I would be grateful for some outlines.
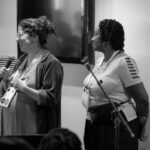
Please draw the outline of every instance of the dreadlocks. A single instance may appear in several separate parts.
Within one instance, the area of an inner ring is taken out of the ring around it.
[[[113,19],[104,19],[106,20],[102,20],[99,24],[99,28],[100,32],[101,42],[110,42],[111,45],[114,50],[123,50],[124,44],[124,31],[123,27],[120,23]]]

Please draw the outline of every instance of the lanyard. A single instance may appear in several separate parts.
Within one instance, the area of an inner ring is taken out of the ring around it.
[[[106,64],[105,67],[102,67],[102,65],[104,58],[103,59],[103,60],[97,63],[93,70],[93,73],[96,74],[98,73],[99,74],[103,72],[107,69],[108,66],[115,57],[117,55],[122,51],[119,50],[117,51],[115,51],[112,55],[111,57]],[[90,83],[91,85],[90,81],[93,77],[94,76],[90,73],[86,78],[85,80],[87,80],[85,82],[87,87],[90,87]]]
[[[98,71],[98,70],[102,70],[102,71],[106,70],[108,66],[115,57],[117,55],[122,52],[120,50],[116,50],[118,51],[115,51],[107,62],[106,62],[104,66],[101,65],[104,63],[104,59],[103,57],[102,61],[98,62],[94,68],[93,71],[94,73]],[[98,61],[99,61],[99,60],[98,59]]]

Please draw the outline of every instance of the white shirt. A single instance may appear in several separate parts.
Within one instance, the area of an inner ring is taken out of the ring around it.
[[[125,89],[126,88],[139,83],[142,82],[139,76],[139,73],[135,61],[126,54],[124,52],[116,51],[105,65],[103,62],[104,57],[100,57],[97,61],[93,71],[94,74],[98,80],[98,81],[102,81],[102,86],[104,90],[110,99],[114,102],[120,103],[121,102],[125,102],[129,100],[130,98]],[[98,85],[95,79],[92,75],[91,72],[85,79],[83,84],[84,84],[82,95],[82,102],[86,109],[90,106],[102,105],[103,104],[108,103],[108,100],[101,89]]]

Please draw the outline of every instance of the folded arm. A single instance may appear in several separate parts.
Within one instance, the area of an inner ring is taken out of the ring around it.
[[[149,100],[148,95],[143,84],[144,83],[139,83],[137,84],[136,84],[132,86],[126,88],[131,97],[133,98],[136,104],[137,115],[140,122],[141,127],[140,125],[140,127],[141,129],[139,137],[141,141],[144,141],[145,127],[148,117],[149,113]]]

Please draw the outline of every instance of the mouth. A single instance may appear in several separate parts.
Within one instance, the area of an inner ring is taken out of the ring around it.
[[[20,49],[23,50],[24,48],[23,44],[20,43],[19,46],[20,44]]]

